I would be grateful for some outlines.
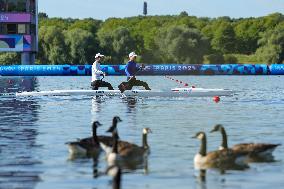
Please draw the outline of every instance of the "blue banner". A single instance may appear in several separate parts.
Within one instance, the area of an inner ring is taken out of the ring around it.
[[[272,75],[284,75],[284,64],[272,64],[270,67],[271,76]]]
[[[284,74],[284,65],[273,65],[269,66],[264,64],[250,65],[252,64],[233,64],[211,65],[200,65],[178,64],[158,64],[156,65],[147,65],[143,71],[138,72],[138,75],[269,75],[270,73],[275,74]],[[13,65],[11,66],[0,66],[0,75],[5,76],[91,76],[91,65]],[[125,65],[102,65],[101,67],[103,72],[105,72],[109,75],[125,75]]]

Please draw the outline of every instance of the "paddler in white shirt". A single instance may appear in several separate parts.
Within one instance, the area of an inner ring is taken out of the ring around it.
[[[95,57],[95,61],[92,66],[92,80],[91,85],[93,90],[98,90],[100,86],[101,87],[108,87],[109,90],[114,90],[111,84],[107,82],[103,81],[102,82],[101,76],[104,76],[105,74],[105,73],[101,71],[100,62],[103,60],[104,56],[103,54],[97,53]]]

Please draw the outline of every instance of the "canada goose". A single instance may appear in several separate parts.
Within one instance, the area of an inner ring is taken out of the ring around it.
[[[99,142],[102,142],[107,145],[112,145],[112,142],[113,140],[111,136],[97,136],[97,128],[101,126],[102,124],[101,125],[98,121],[94,121],[92,127],[92,137],[85,138],[77,141],[75,142],[71,142],[67,143],[68,145],[70,154],[72,158],[76,157],[85,156],[98,156],[101,150],[100,147]],[[121,119],[117,116],[116,115],[113,119],[113,123],[110,129],[112,130],[116,130],[117,126],[117,123],[121,121]],[[117,138],[118,137],[119,137],[117,133],[116,131]]]
[[[113,139],[112,146],[106,145],[105,143],[101,142],[100,143],[100,147],[105,151],[106,155],[107,162],[109,166],[117,165],[119,160],[121,159],[119,154],[118,153],[118,135],[116,134],[117,130],[114,130],[113,132],[112,141]]]
[[[279,144],[259,143],[240,143],[242,144],[237,144],[232,147],[231,149],[236,153],[247,153],[251,158],[254,157],[270,158],[272,157],[272,153]],[[228,149],[227,135],[225,129],[222,125],[218,124],[210,131],[211,133],[219,131],[222,135],[222,142],[220,147],[218,148],[221,149]],[[253,161],[253,159],[249,159],[252,161]]]
[[[144,128],[142,134],[142,146],[139,146],[135,144],[127,142],[127,141],[118,140],[117,143],[118,152],[121,156],[125,156],[129,157],[135,155],[135,156],[139,156],[139,154],[143,153],[150,153],[150,147],[149,147],[147,137],[149,133],[153,133],[152,132],[150,128]],[[117,136],[115,137],[118,139],[119,139],[117,135],[117,130],[114,130],[112,133],[113,137]]]
[[[118,141],[118,138],[116,134],[115,135],[116,130],[114,130],[113,135],[113,143],[112,147],[109,146],[100,141],[100,145],[101,147],[106,153],[106,158],[109,166],[118,164],[122,167],[124,167],[130,169],[135,169],[144,162],[144,161],[147,157],[147,156],[150,152],[150,148],[147,141],[147,134],[153,132],[148,128],[144,128],[143,131],[142,142],[142,146],[140,146],[124,141]]]
[[[88,155],[93,156],[97,156],[99,153],[100,152],[99,139],[97,135],[97,128],[101,126],[100,122],[96,121],[92,123],[92,137],[82,139],[74,142],[70,142],[66,143],[68,145],[69,151],[71,156],[84,156]]]
[[[118,140],[119,138],[117,127],[117,123],[119,122],[123,122],[122,121],[120,118],[121,117],[115,116],[113,119],[112,126],[105,132],[111,133],[113,134],[114,132],[117,138]],[[109,138],[108,141],[103,141],[108,143],[106,144],[108,145],[112,145],[113,140],[111,136],[110,140]]]
[[[113,119],[112,125],[107,131],[107,132],[111,132],[111,133],[115,130],[117,129],[117,123],[123,121],[119,118],[121,117],[115,116]]]
[[[118,145],[118,152],[122,157],[131,158],[142,156],[145,154],[149,154],[150,152],[150,147],[149,147],[147,137],[149,133],[153,133],[152,132],[150,128],[145,128],[143,129],[142,140],[142,146],[139,146],[135,144],[121,142],[121,144],[119,140]]]
[[[207,153],[207,145],[206,134],[203,132],[199,132],[192,138],[196,138],[200,140],[201,140],[201,144],[199,153],[196,154],[194,158],[194,164],[195,168],[200,170],[200,169],[204,170],[210,168],[217,168],[223,170],[242,170],[249,167],[244,163],[243,159],[246,154],[237,154],[232,151],[233,150],[226,149],[215,151],[214,151]]]
[[[106,172],[108,175],[113,177],[112,184],[112,188],[115,189],[120,189],[121,185],[121,182],[122,172],[120,167],[115,165],[111,165],[113,166],[109,166],[106,171]]]

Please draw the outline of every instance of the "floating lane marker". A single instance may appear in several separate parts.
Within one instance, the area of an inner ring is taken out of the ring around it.
[[[175,79],[169,76],[164,76],[167,78],[180,84],[186,87],[190,86],[189,85],[188,83],[181,81],[177,79]],[[195,88],[195,86],[192,86],[192,88]]]

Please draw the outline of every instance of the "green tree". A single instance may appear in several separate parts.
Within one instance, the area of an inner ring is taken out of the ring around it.
[[[186,11],[182,11],[179,15],[181,17],[188,17],[189,16],[187,12]]]
[[[89,63],[93,62],[95,58],[95,54],[98,52],[101,52],[102,49],[101,49],[97,35],[97,33],[101,26],[102,22],[103,21],[93,19],[91,18],[86,18],[88,19],[80,20],[75,20],[74,23],[69,26],[67,31],[65,31],[65,33],[71,30],[78,31],[78,32],[82,31],[85,36],[89,36],[87,38],[88,41],[84,41],[82,42],[86,45],[84,48],[86,60]],[[76,63],[76,61],[74,62],[73,60],[73,63]],[[75,32],[74,35],[76,36]]]
[[[210,45],[205,48],[207,55],[213,57],[217,54],[238,54],[246,59],[244,55],[253,55],[258,48],[258,54],[261,59],[269,59],[263,57],[275,57],[268,62],[281,61],[282,46],[274,42],[269,42],[276,46],[268,45],[268,42],[261,33],[267,33],[272,31],[284,22],[284,16],[278,12],[267,16],[256,18],[248,18],[232,19],[228,17],[210,18],[200,18],[193,16],[189,16],[185,11],[178,15],[152,16],[140,16],[124,18],[112,18],[102,21],[89,18],[84,20],[68,18],[48,18],[46,14],[41,13],[39,18],[40,34],[40,49],[37,62],[44,63],[60,63],[64,62],[69,63],[92,62],[96,52],[101,52],[109,56],[110,63],[122,63],[127,57],[128,51],[135,51],[141,55],[141,61],[148,63],[191,62],[198,62],[202,59],[200,57],[198,61],[193,59],[194,55],[185,53],[183,50],[191,46],[195,46],[195,42],[189,42],[191,38],[195,39],[195,37],[187,37],[186,32],[182,29],[173,30],[173,28],[185,28],[183,29],[199,32],[202,38],[206,37]],[[85,37],[88,32],[88,40],[84,42],[85,38],[73,31],[83,32]],[[80,36],[78,40],[72,38],[72,37],[66,34],[73,30],[72,36]],[[52,35],[49,34],[52,27],[57,28]],[[74,53],[76,48],[81,55]],[[164,41],[172,36],[173,40]],[[80,39],[84,45],[79,45]],[[271,38],[268,33],[266,38]],[[201,49],[201,54],[204,54],[203,49]],[[188,40],[183,42],[182,38]],[[182,50],[173,51],[179,48]],[[201,57],[197,52],[196,56]],[[199,45],[198,40],[194,40]],[[80,60],[75,59],[80,56]],[[171,33],[167,30],[172,29]],[[193,48],[190,51],[195,52]],[[242,62],[248,62],[243,59]]]
[[[165,62],[170,63],[168,62],[184,63],[199,64],[203,62],[203,55],[207,52],[209,45],[207,38],[203,37],[200,32],[196,29],[190,28],[185,27],[187,26],[174,26],[163,30],[156,40],[159,48],[160,52],[161,59]]]
[[[263,17],[262,18],[261,16],[260,21],[264,28],[264,30],[269,30],[273,29],[279,24],[284,21],[284,15],[283,15],[280,13],[274,13],[267,16]]]
[[[236,34],[236,48],[235,52],[237,53],[246,54],[251,54],[255,53],[256,49],[258,48],[258,44],[257,42],[260,38],[260,34],[263,30],[263,26],[258,20],[254,19],[245,19],[240,21],[236,24],[236,25],[234,29]]]
[[[39,19],[45,19],[46,18],[47,20],[48,16],[47,14],[43,12],[39,12],[38,15]]]
[[[127,55],[129,52],[137,50],[135,39],[131,36],[130,32],[127,28],[123,27],[120,27],[108,33],[99,33],[99,39],[100,43],[106,52],[107,52],[113,56],[112,59],[112,63],[120,63],[124,62],[127,57]]]
[[[70,18],[65,19],[61,18],[47,18],[39,17],[39,30],[42,27],[52,26],[57,28],[61,30],[66,30],[77,20]]]
[[[221,64],[225,63],[224,57],[221,53],[215,52],[217,53],[211,54],[204,56],[205,62],[209,64]]]
[[[261,35],[262,37],[259,41],[260,48],[258,49],[256,53],[260,61],[262,61],[268,63],[282,63],[284,60],[284,21],[283,23],[278,25],[275,29],[269,30],[265,32]]]
[[[211,42],[212,48],[225,54],[226,53],[233,53],[235,49],[235,44],[236,42],[235,37],[235,33],[233,28],[231,24],[227,22],[222,22],[219,26],[215,33],[213,38]]]
[[[39,29],[39,52],[38,56],[40,59],[38,62],[41,64],[63,64],[67,62],[67,55],[66,46],[64,40],[64,36],[61,29],[57,27],[53,26],[44,26]]]
[[[68,57],[67,59],[68,63],[73,64],[84,64],[92,62],[94,57],[95,51],[91,54],[89,54],[90,50],[87,49],[94,49],[92,48],[93,40],[93,35],[89,32],[85,30],[77,28],[74,28],[74,29],[66,31],[64,33],[65,44],[66,44],[68,51]]]
[[[238,63],[238,60],[236,56],[230,54],[226,54],[225,56],[224,54],[224,63],[230,64],[234,64]]]
[[[21,62],[20,57],[20,53],[0,53],[0,65],[8,65],[19,64]]]

